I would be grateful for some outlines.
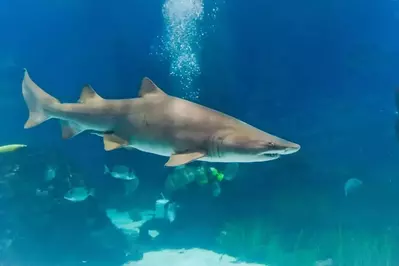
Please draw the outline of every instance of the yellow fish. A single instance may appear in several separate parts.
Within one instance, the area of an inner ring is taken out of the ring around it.
[[[12,144],[8,145],[0,146],[0,153],[4,153],[16,151],[16,150],[27,147],[27,145],[21,144]]]

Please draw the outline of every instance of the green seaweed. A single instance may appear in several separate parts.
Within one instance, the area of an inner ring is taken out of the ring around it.
[[[251,221],[237,221],[226,224],[222,235],[218,238],[218,242],[225,253],[244,259],[273,266],[304,266],[323,265],[322,260],[332,259],[334,266],[391,266],[398,265],[399,250],[397,233],[392,230],[384,232],[377,231],[373,232],[357,229],[346,229],[340,226],[334,231],[321,231],[316,233],[301,229],[296,236],[289,239],[283,238],[284,232],[279,231],[276,227],[266,221],[258,220]]]

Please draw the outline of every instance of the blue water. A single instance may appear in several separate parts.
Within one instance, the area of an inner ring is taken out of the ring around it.
[[[121,265],[128,261],[140,259],[143,252],[150,250],[198,247],[215,250],[245,260],[274,265],[309,265],[331,258],[335,265],[399,265],[399,214],[398,209],[399,181],[398,170],[399,148],[395,133],[396,110],[393,93],[399,85],[399,3],[393,0],[277,1],[167,0],[175,5],[165,7],[166,1],[54,1],[0,0],[0,145],[19,143],[29,145],[26,149],[0,155],[0,246],[0,265],[82,265]],[[63,102],[76,102],[83,86],[89,83],[103,98],[136,98],[141,79],[147,75],[166,92],[227,113],[268,132],[300,144],[302,148],[298,153],[271,162],[240,165],[238,174],[231,182],[221,182],[222,194],[214,198],[208,189],[194,184],[175,193],[174,198],[181,206],[174,226],[153,225],[161,230],[161,239],[134,243],[108,220],[104,210],[111,207],[126,211],[135,208],[152,208],[171,170],[163,166],[166,158],[135,151],[120,150],[105,152],[100,138],[84,133],[70,140],[62,140],[58,122],[50,121],[33,129],[23,130],[28,114],[21,92],[22,68],[27,68],[34,81]],[[104,175],[104,165],[129,165],[140,179],[139,188],[131,198],[122,198],[123,187],[119,181]],[[69,188],[83,183],[97,189],[97,196],[75,205],[62,197]],[[48,184],[42,183],[45,170],[50,163],[60,168],[49,195],[37,196],[37,189],[47,189]],[[350,178],[362,179],[363,185],[347,198],[344,193],[344,182]],[[17,164],[20,170],[12,178],[6,177]]]

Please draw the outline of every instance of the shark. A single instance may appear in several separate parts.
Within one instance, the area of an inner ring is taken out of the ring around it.
[[[39,87],[30,77],[28,72],[25,68],[22,84],[22,94],[29,111],[29,117],[24,126],[25,129],[33,128],[50,119],[59,119],[61,126],[63,139],[70,139],[83,132],[88,131],[103,138],[104,150],[109,151],[122,148],[133,149],[162,156],[169,157],[165,166],[174,167],[187,164],[194,161],[229,163],[242,163],[263,162],[277,159],[283,156],[295,153],[300,149],[300,145],[267,133],[231,116],[184,99],[172,96],[166,93],[147,77],[143,77],[137,98],[125,99],[104,99],[89,85],[84,85],[77,103],[62,103]]]

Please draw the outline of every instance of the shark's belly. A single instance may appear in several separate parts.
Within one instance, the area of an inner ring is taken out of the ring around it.
[[[134,137],[129,141],[129,146],[141,151],[167,157],[172,156],[170,155],[174,153],[174,147],[166,143],[159,141],[148,139],[138,139]]]
[[[163,139],[158,139],[142,137],[135,136],[131,138],[129,142],[129,146],[141,151],[158,155],[168,157],[180,150],[190,150],[189,142],[182,141],[177,145],[169,144],[174,142],[172,141],[167,141]],[[205,156],[197,160],[208,162],[223,163],[230,162],[229,158],[221,157],[217,157]]]
[[[141,151],[167,157],[180,152],[207,150],[204,144],[209,137],[209,128],[205,129],[188,119],[181,121],[175,121],[171,119],[171,115],[164,115],[160,114],[156,115],[150,112],[144,117],[133,116],[129,117],[130,124],[122,130],[130,134],[120,134],[116,131],[117,135],[126,136],[128,135],[129,142],[129,146]],[[214,161],[210,158],[206,158],[207,161]],[[225,162],[221,160],[215,160],[219,161]]]

